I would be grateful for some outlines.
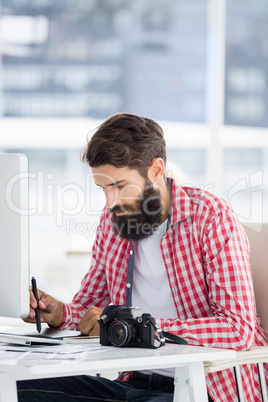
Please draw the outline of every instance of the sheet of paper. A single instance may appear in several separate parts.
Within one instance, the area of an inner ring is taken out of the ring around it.
[[[92,355],[95,351],[99,357],[99,353],[103,353],[107,354],[107,346],[100,345],[98,338],[95,343],[87,344],[89,343],[64,343],[57,345],[30,345],[32,346],[13,345],[6,343],[0,343],[0,364],[21,365],[28,367],[39,365],[54,364],[63,364],[68,361],[77,361],[84,362],[92,359]],[[119,349],[109,345],[108,349]]]

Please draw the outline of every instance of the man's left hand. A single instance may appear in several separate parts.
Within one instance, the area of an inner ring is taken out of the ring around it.
[[[79,324],[78,329],[83,335],[98,336],[99,336],[99,326],[98,319],[100,316],[103,310],[94,306],[91,306],[87,311],[81,320]]]

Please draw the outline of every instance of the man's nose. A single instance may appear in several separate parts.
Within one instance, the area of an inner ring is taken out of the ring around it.
[[[116,191],[116,189],[111,188],[107,188],[105,191],[106,202],[106,206],[107,208],[111,208],[118,204],[118,191]]]

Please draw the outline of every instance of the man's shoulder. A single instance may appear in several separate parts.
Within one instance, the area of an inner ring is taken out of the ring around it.
[[[214,215],[218,215],[220,211],[227,210],[233,212],[228,204],[224,199],[213,194],[208,191],[201,188],[188,186],[181,186],[181,190],[188,196],[191,202],[192,207],[196,212],[202,210],[207,210],[210,214]]]

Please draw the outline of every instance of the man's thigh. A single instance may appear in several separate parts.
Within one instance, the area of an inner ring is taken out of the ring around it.
[[[19,381],[17,384],[18,396],[18,401],[30,402],[44,402],[42,401],[57,402],[90,401],[109,401],[113,402],[125,401],[127,393],[133,388],[129,384],[110,380],[102,377],[80,376],[71,376],[69,377],[49,378],[24,381]]]
[[[126,401],[133,402],[145,402],[149,401],[162,402],[171,402],[173,399],[173,393],[168,393],[153,389],[145,385],[146,381],[141,381],[139,386],[139,381],[134,381],[133,385],[131,381],[114,381],[101,377],[79,376],[70,377],[52,378],[24,381],[19,381],[17,386],[18,390],[18,398],[19,402],[40,402],[44,401],[55,402],[65,402],[84,401],[99,402],[103,401],[116,402]]]

